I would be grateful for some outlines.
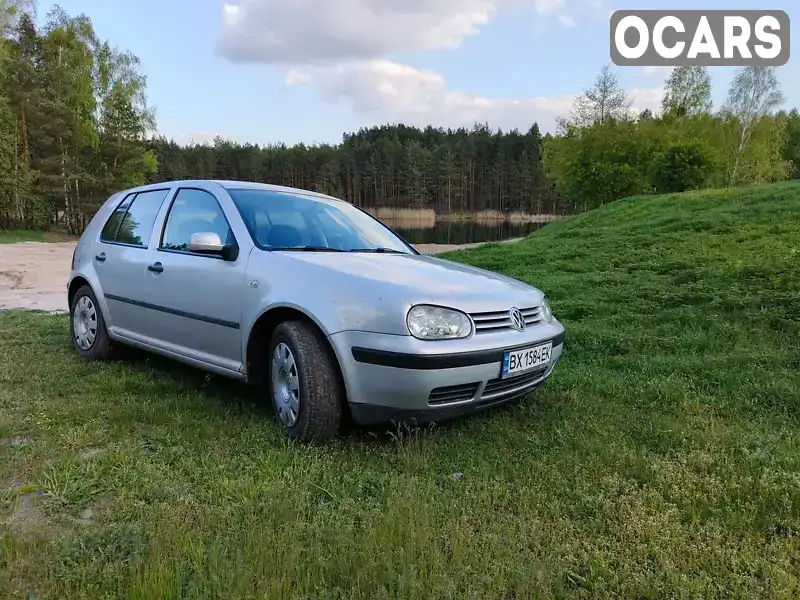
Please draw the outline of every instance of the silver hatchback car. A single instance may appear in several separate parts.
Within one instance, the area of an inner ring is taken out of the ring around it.
[[[274,406],[276,419],[290,437],[320,440],[335,435],[346,410],[361,425],[395,420],[427,422],[449,418],[524,396],[548,379],[563,350],[564,328],[553,316],[543,292],[525,283],[491,272],[423,255],[376,219],[345,201],[305,190],[245,182],[201,180],[160,183],[119,192],[107,200],[90,222],[75,249],[68,283],[71,335],[77,353],[89,360],[108,358],[114,343],[132,345],[217,373],[262,386]]]

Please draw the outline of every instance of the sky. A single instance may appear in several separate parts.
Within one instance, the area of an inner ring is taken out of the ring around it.
[[[217,135],[230,140],[262,144],[339,143],[343,133],[386,123],[449,127],[470,126],[478,120],[494,128],[527,130],[534,121],[545,131],[553,131],[555,116],[568,115],[575,97],[590,86],[603,66],[609,63],[610,14],[617,9],[754,9],[754,0],[682,0],[624,2],[620,0],[63,0],[53,3],[40,0],[37,16],[41,22],[54,3],[73,15],[82,13],[91,18],[98,37],[137,55],[148,82],[148,98],[156,110],[159,132],[182,143],[211,141]],[[668,69],[611,66],[639,109],[658,110]],[[785,107],[800,106],[800,59],[793,58],[777,71],[786,97]],[[711,72],[715,108],[723,103],[736,68],[712,67]],[[800,17],[800,2],[783,0],[770,3],[769,9],[784,9],[795,23]]]

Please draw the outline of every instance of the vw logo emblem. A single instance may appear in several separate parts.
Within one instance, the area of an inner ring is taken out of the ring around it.
[[[518,308],[514,307],[510,311],[511,326],[518,331],[523,331],[525,328],[525,321],[522,314]]]

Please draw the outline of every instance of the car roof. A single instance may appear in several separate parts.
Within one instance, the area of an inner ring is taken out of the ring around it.
[[[150,190],[162,189],[179,185],[188,187],[197,186],[204,187],[210,184],[216,184],[227,190],[238,189],[260,189],[260,190],[294,194],[303,196],[335,201],[344,202],[344,200],[314,191],[305,189],[286,186],[246,181],[229,180],[207,179],[194,179],[192,180],[176,180],[159,182],[122,190],[117,194],[126,194],[136,192],[142,192]]]

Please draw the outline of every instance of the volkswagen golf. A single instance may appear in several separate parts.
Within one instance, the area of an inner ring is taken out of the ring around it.
[[[427,422],[448,419],[526,396],[549,378],[563,350],[565,333],[542,291],[515,279],[443,259],[421,255],[414,247],[367,213],[345,201],[301,189],[245,182],[200,180],[153,184],[116,193],[97,211],[75,248],[67,286],[72,340],[77,353],[88,360],[108,359],[115,344],[131,345],[216,373],[257,385],[271,401],[277,422],[290,437],[306,440],[334,437],[347,410],[357,424],[399,421]]]

